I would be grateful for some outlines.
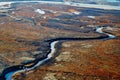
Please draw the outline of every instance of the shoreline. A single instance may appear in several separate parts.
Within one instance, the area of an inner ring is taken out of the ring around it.
[[[78,7],[91,8],[105,9],[108,10],[120,10],[120,6],[116,6],[106,5],[92,4],[79,3],[69,2],[60,2],[46,1],[11,1],[9,2],[0,2],[0,6],[8,5],[16,3],[29,3],[27,2],[32,3],[39,3],[44,4],[44,3],[48,4],[46,3],[51,4],[56,4],[65,5]]]

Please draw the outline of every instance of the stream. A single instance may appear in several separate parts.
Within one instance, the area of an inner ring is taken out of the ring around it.
[[[80,41],[81,39],[81,41],[86,40],[97,40],[102,39],[100,40],[108,39],[112,39],[116,37],[116,36],[113,35],[105,32],[103,32],[104,27],[96,27],[96,30],[95,31],[100,34],[104,34],[108,36],[104,37],[100,37],[92,38],[59,38],[48,40],[50,43],[50,52],[46,54],[49,54],[45,57],[39,60],[38,58],[36,61],[36,59],[32,62],[33,64],[29,66],[29,62],[28,64],[21,65],[17,65],[9,67],[3,70],[3,71],[0,77],[0,80],[12,80],[12,76],[16,74],[17,73],[21,73],[22,72],[23,73],[28,71],[33,70],[42,65],[43,64],[45,64],[45,62],[51,60],[49,59],[53,58],[54,55],[56,51],[55,45],[58,43],[60,42],[58,41],[65,40],[63,41],[68,41],[75,40],[73,41],[78,40]]]

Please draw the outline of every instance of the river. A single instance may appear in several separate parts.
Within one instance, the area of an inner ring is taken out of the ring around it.
[[[99,41],[100,38],[75,38],[77,39],[73,38],[60,38],[56,39],[52,39],[48,41],[50,41],[50,51],[46,57],[39,61],[37,59],[37,63],[35,59],[34,63],[35,62],[32,66],[25,66],[29,64],[23,65],[18,65],[9,67],[3,70],[5,71],[2,72],[1,79],[2,80],[12,80],[12,76],[16,74],[17,73],[25,72],[28,71],[36,69],[38,67],[42,64],[44,64],[44,63],[52,58],[56,51],[55,45],[58,43],[59,43],[59,41],[63,40],[67,41],[72,40],[82,40],[80,39],[84,40],[88,39],[86,40],[93,40],[98,39]],[[102,37],[101,36],[101,40],[108,39],[112,39],[116,37],[116,36],[113,35],[108,33],[103,32],[104,27],[96,27],[96,32],[97,32],[101,34],[105,34],[108,36],[106,37]]]

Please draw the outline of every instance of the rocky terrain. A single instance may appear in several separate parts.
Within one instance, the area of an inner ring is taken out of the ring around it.
[[[41,66],[35,70],[27,72],[14,75],[14,80],[119,80],[120,78],[120,61],[119,63],[120,57],[120,46],[120,15],[120,11],[118,10],[109,10],[89,8],[78,7],[66,5],[57,4],[39,3],[16,3],[12,4],[7,4],[3,6],[3,9],[1,6],[0,13],[0,73],[6,67],[25,63],[34,60],[35,58],[39,58],[45,55],[49,50],[49,43],[43,41],[55,38],[65,37],[82,38],[89,38],[101,36],[105,36],[107,35],[96,33],[94,29],[98,26],[102,26],[104,27],[104,31],[115,35],[116,37],[115,39],[105,40],[94,40],[88,41],[90,40],[82,41],[61,41],[56,47],[58,51],[56,54],[59,54],[54,60],[47,64],[43,66]]]

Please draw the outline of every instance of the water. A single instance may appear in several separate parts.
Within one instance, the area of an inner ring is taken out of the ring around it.
[[[96,32],[103,34],[105,34],[109,36],[108,39],[112,39],[116,37],[116,36],[113,35],[108,33],[103,32],[103,28],[105,27],[100,27],[102,28],[98,28],[97,27]]]
[[[15,72],[11,72],[9,73],[5,76],[6,78],[6,80],[12,80],[12,77]]]
[[[17,1],[52,1],[59,2],[63,2],[65,0],[0,0],[0,2],[4,2]],[[107,2],[120,2],[120,0],[102,0],[100,1]],[[100,0],[88,0],[90,1],[85,1],[88,2],[98,2]],[[78,1],[75,0],[76,3],[77,2],[79,1],[80,2],[79,0]],[[67,1],[68,0],[66,0],[66,1]],[[73,0],[73,1],[74,1],[74,0]]]
[[[6,79],[7,80],[12,80],[12,77],[15,73],[24,72],[27,70],[30,70],[35,68],[39,66],[46,61],[52,58],[55,52],[56,51],[55,46],[59,41],[60,40],[56,40],[52,42],[51,42],[50,46],[51,52],[46,56],[48,57],[40,61],[36,64],[29,68],[26,67],[26,70],[25,68],[18,70],[20,69],[16,69],[16,72],[15,70],[10,72],[5,75]],[[115,38],[115,36],[111,34],[107,33],[106,33],[102,31],[104,27],[98,27],[97,29],[96,27],[96,32],[103,34],[104,34],[108,35],[108,39]],[[13,68],[12,66],[11,68]],[[74,39],[74,38],[73,37],[73,39]],[[80,39],[81,39],[81,38],[80,37]],[[103,39],[104,39],[104,38],[103,37]],[[93,40],[94,40],[94,39],[93,38]],[[19,66],[18,65],[18,67],[19,67]]]
[[[59,2],[63,2],[63,0],[0,0],[0,2],[4,2],[15,1],[52,1]]]
[[[108,2],[120,2],[120,1],[116,0],[105,0]]]
[[[44,59],[40,61],[32,67],[28,68],[25,68],[21,70],[17,70],[17,68],[15,72],[14,70],[12,73],[12,71],[6,74],[5,76],[6,80],[12,80],[12,76],[17,73],[22,72],[23,72],[34,69],[39,66],[46,61],[52,58],[55,52],[56,51],[55,46],[59,41],[55,41],[51,43],[50,46],[51,51],[48,55],[47,58]]]

